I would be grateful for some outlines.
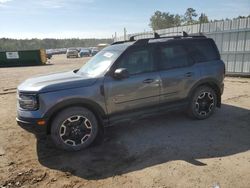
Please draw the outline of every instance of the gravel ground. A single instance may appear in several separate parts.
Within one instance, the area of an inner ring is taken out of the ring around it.
[[[193,187],[234,187],[250,187],[250,79],[226,77],[225,82],[225,89],[222,108],[217,110],[215,114],[209,119],[202,121],[191,120],[181,113],[173,113],[146,119],[129,124],[118,125],[106,129],[106,137],[103,143],[83,151],[70,153],[55,149],[49,137],[45,136],[36,137],[18,126],[15,121],[16,111],[16,87],[22,81],[32,76],[36,75],[75,69],[79,68],[88,59],[66,59],[64,55],[53,56],[51,65],[31,67],[0,68],[0,144],[0,186],[11,187],[94,187]]]

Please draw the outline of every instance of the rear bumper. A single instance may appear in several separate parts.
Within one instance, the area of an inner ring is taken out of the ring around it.
[[[217,100],[217,107],[219,107],[220,109],[222,101],[222,97],[221,96],[223,95],[224,89],[224,83],[222,83],[220,88],[218,89],[220,89],[220,93],[218,93]]]
[[[221,96],[223,94],[224,90],[224,83],[222,83],[221,88]]]

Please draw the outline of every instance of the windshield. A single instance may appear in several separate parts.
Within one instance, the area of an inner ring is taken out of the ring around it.
[[[86,74],[89,76],[94,77],[103,74],[112,64],[119,56],[122,53],[119,51],[101,51],[98,53],[85,64],[78,72],[80,74]]]
[[[70,52],[73,51],[77,51],[77,49],[69,49],[66,51]]]

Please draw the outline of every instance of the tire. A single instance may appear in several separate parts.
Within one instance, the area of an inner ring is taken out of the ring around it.
[[[196,89],[192,96],[189,104],[187,113],[191,118],[201,120],[206,119],[211,116],[214,112],[216,107],[217,101],[217,96],[215,91],[211,88],[207,86],[201,86]]]
[[[86,148],[92,144],[96,138],[98,133],[99,125],[98,127],[98,122],[95,116],[92,112],[85,108],[81,107],[70,107],[60,112],[55,118],[52,122],[51,131],[51,137],[56,146],[61,149],[69,151],[78,151]]]

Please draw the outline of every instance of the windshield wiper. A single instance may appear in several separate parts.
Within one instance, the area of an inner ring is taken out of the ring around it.
[[[75,73],[76,73],[80,70],[78,69],[72,71]]]

